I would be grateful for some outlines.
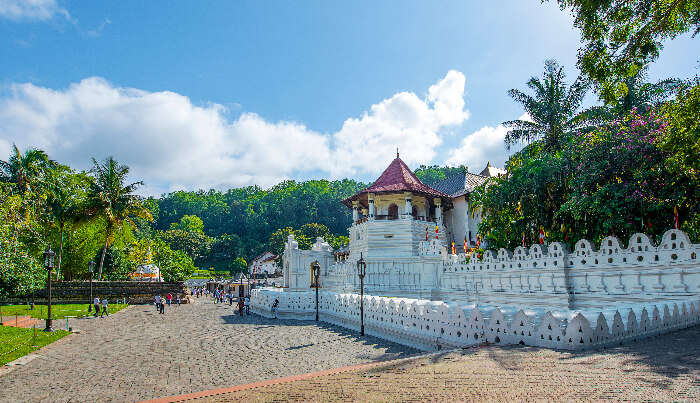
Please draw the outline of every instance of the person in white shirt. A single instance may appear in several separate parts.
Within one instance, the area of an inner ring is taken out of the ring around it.
[[[103,317],[106,313],[108,317],[109,316],[108,309],[108,302],[107,298],[103,298],[102,301],[102,312],[100,317]]]
[[[155,303],[156,311],[158,312],[160,309],[160,297],[161,296],[157,295],[155,297]]]
[[[246,315],[250,315],[250,301],[249,297],[245,297],[245,307]]]
[[[95,310],[94,316],[96,317],[99,315],[100,309],[100,301],[99,297],[95,297],[93,301],[93,303]]]

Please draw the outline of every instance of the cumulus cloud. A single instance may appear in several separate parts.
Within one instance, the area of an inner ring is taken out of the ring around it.
[[[475,172],[479,172],[489,162],[494,166],[499,167],[503,167],[508,157],[505,148],[504,142],[507,130],[502,124],[495,127],[489,126],[485,126],[468,135],[463,139],[458,147],[450,152],[446,161],[446,165],[453,166],[465,165],[469,167],[470,171]],[[514,145],[510,151],[511,154],[521,149],[524,145]],[[529,115],[525,113],[517,119],[532,121]]]
[[[318,172],[334,177],[380,172],[392,157],[394,147],[400,147],[403,160],[410,164],[429,163],[434,157],[436,147],[442,143],[441,128],[463,123],[468,117],[463,98],[465,79],[463,73],[452,71],[430,88],[424,101],[411,92],[401,92],[372,106],[360,118],[348,118],[337,133],[319,133],[298,122],[270,122],[255,113],[243,113],[233,121],[227,120],[224,105],[195,106],[187,97],[171,92],[149,92],[131,88],[119,88],[100,78],[87,78],[60,91],[30,84],[15,84],[7,97],[0,99],[0,152],[14,141],[22,148],[37,147],[45,150],[55,159],[83,169],[89,168],[89,157],[103,158],[109,154],[130,166],[135,176],[148,182],[144,192],[152,194],[179,189],[237,186],[253,184],[268,186],[286,178],[302,177],[305,173]]]
[[[22,20],[37,20],[41,21],[48,20],[57,15],[70,19],[70,16],[67,10],[59,6],[56,0],[0,0],[0,17],[2,17],[17,21]]]

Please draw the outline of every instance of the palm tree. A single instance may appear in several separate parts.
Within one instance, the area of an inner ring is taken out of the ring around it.
[[[83,174],[73,174],[68,167],[62,166],[52,172],[52,177],[49,183],[47,195],[47,204],[54,218],[60,229],[60,243],[58,257],[58,264],[55,278],[59,278],[61,271],[62,257],[64,238],[64,228],[67,223],[77,224],[86,218],[83,196],[81,191],[88,182]]]
[[[595,108],[577,113],[589,88],[589,84],[579,76],[571,86],[567,87],[566,78],[563,67],[553,60],[546,60],[545,65],[545,71],[542,78],[533,77],[527,82],[527,86],[533,91],[535,95],[528,95],[516,89],[509,89],[508,93],[516,102],[521,103],[532,121],[522,120],[516,120],[504,122],[504,126],[509,129],[505,138],[506,147],[510,149],[515,143],[541,139],[544,151],[556,151],[561,149],[564,137],[572,132],[589,126]]]
[[[152,216],[142,203],[139,197],[132,193],[144,183],[140,181],[125,185],[129,171],[128,166],[119,164],[113,157],[108,157],[102,164],[93,158],[93,167],[91,173],[93,178],[88,191],[88,199],[89,211],[94,215],[102,216],[106,221],[105,240],[98,271],[98,278],[101,279],[105,254],[108,247],[113,240],[115,231],[121,227],[125,222],[134,226],[133,217],[139,217],[152,220]]]
[[[13,152],[8,161],[0,161],[0,181],[14,183],[16,189],[20,194],[24,194],[31,190],[35,190],[42,181],[49,170],[55,166],[55,162],[51,161],[44,151],[36,149],[28,149],[23,155],[20,151],[17,146],[13,144]]]
[[[624,95],[612,102],[609,108],[611,118],[624,115],[628,112],[635,108],[645,113],[652,105],[665,100],[675,93],[682,83],[680,80],[671,78],[652,83],[647,82],[648,76],[648,64],[636,72],[635,76],[627,77],[623,80],[625,91]]]

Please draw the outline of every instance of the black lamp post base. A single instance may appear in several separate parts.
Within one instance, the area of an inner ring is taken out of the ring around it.
[[[54,332],[54,329],[51,327],[47,327],[42,331],[47,332]]]

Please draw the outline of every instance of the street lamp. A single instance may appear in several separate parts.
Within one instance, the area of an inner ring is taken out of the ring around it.
[[[319,319],[319,284],[320,270],[321,270],[320,266],[318,262],[314,262],[313,264],[312,262],[312,269],[314,280],[314,286],[316,289],[315,295],[316,297],[315,305],[316,311],[316,315],[315,320],[318,321]]]
[[[361,251],[361,257],[357,262],[357,266],[358,276],[360,280],[361,302],[360,306],[361,322],[361,335],[364,335],[364,324],[363,293],[364,285],[363,280],[366,273],[366,263],[363,257]]]
[[[44,252],[44,265],[47,270],[48,294],[48,315],[46,321],[46,326],[44,331],[49,332],[53,332],[52,325],[52,304],[51,281],[51,273],[54,266],[54,259],[55,253],[50,248]]]
[[[90,290],[89,307],[88,312],[92,312],[93,298],[93,277],[95,262],[90,260],[89,264],[90,280]]]

